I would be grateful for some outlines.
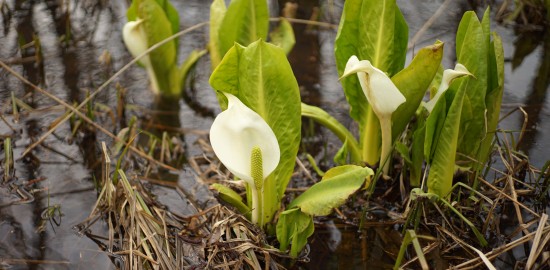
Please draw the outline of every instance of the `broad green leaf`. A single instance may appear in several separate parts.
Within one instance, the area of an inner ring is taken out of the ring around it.
[[[294,168],[295,161],[300,142],[301,126],[301,105],[298,85],[286,56],[282,49],[278,47],[260,40],[251,44],[247,47],[236,45],[227,53],[220,64],[214,71],[210,79],[210,83],[214,89],[230,93],[236,96],[247,106],[259,114],[265,120],[275,133],[280,146],[281,156],[279,165],[271,175],[266,179],[264,190],[264,212],[267,216],[263,220],[271,220],[275,212],[279,209],[279,205]]]
[[[293,27],[287,19],[281,17],[280,20],[279,26],[269,34],[270,39],[272,43],[282,48],[288,56],[295,44],[295,37]]]
[[[428,193],[433,193],[443,198],[451,191],[455,166],[455,155],[457,147],[462,109],[463,102],[465,97],[466,87],[460,87],[456,93],[452,91],[448,91],[444,94],[447,101],[453,100],[446,115],[443,125],[440,130],[440,135],[434,145],[436,150],[433,154],[433,159],[431,163],[427,184],[428,188]],[[472,80],[459,79],[467,82]],[[435,107],[442,103],[438,102]]]
[[[465,13],[459,25],[456,38],[456,51],[458,62],[464,65],[474,76],[475,80],[463,81],[458,89],[467,87],[465,95],[467,100],[466,105],[471,107],[464,111],[469,114],[471,113],[471,117],[461,117],[461,126],[460,135],[461,139],[457,151],[471,157],[476,157],[480,141],[485,135],[485,99],[487,91],[488,45],[488,37],[489,33],[484,33],[483,28],[487,28],[488,20],[484,21],[485,25],[482,25],[473,11],[470,11]]]
[[[412,60],[411,64],[392,77],[392,81],[406,98],[406,102],[399,107],[392,115],[392,137],[394,141],[405,129],[407,125],[418,108],[427,90],[438,70],[440,66],[443,53],[443,43],[437,41],[435,44],[422,48]]]
[[[215,183],[209,186],[219,192],[219,195],[221,199],[232,205],[238,209],[241,214],[246,214],[250,212],[251,210],[247,205],[243,203],[242,198],[239,194],[232,189],[226,186],[219,184]]]
[[[223,56],[233,46],[235,42],[241,45],[246,46],[260,39],[266,40],[267,36],[268,28],[269,13],[268,12],[267,1],[263,0],[232,0],[219,27],[218,35],[219,41],[220,56]]]
[[[314,216],[321,216],[330,214],[333,208],[338,207],[344,203],[350,195],[351,195],[362,186],[368,176],[375,175],[371,168],[352,165],[345,165],[333,168],[325,173],[323,180],[315,184],[302,194],[290,203],[289,208],[298,207],[305,213]]]
[[[408,35],[408,27],[394,0],[349,0],[345,3],[335,43],[335,55],[338,71],[341,76],[348,60],[352,55],[356,55],[360,60],[369,60],[376,67],[386,72],[391,76],[395,74],[403,68],[405,60]],[[361,146],[363,150],[363,161],[373,164],[379,160],[380,137],[380,129],[378,121],[372,112],[360,86],[357,76],[350,76],[341,80],[347,100],[351,107],[350,116],[358,122],[361,135]]]
[[[174,34],[179,31],[179,13],[171,3],[169,0],[156,0],[157,4],[162,8],[166,17],[169,21],[171,26],[171,33]],[[130,6],[127,11],[127,15],[128,21],[135,21],[138,16],[138,7],[141,2],[150,1],[148,0],[133,0]],[[176,45],[176,51],[178,47],[178,41],[176,38],[174,41]]]
[[[353,163],[357,163],[361,162],[361,155],[358,142],[348,129],[344,127],[341,123],[321,108],[314,106],[308,105],[302,102],[301,107],[301,112],[302,116],[308,117],[316,121],[331,130],[343,143],[347,142],[347,149],[351,155],[351,159]]]
[[[164,11],[167,18],[170,22],[172,33],[173,34],[179,32],[179,14],[177,10],[171,3],[169,0],[156,0],[162,8]]]
[[[293,257],[297,257],[298,253],[303,249],[307,242],[307,238],[313,234],[314,226],[312,216],[306,214],[302,212],[298,208],[294,208],[282,212],[276,226],[276,232],[277,238],[280,244],[280,250],[284,252],[287,250],[289,245],[291,245],[290,255]]]
[[[161,93],[171,95],[179,95],[180,85],[177,80],[178,76],[175,66],[176,56],[176,41],[171,41],[161,46],[150,53],[150,58],[157,81]],[[160,5],[155,0],[141,0],[137,11],[138,17],[144,20],[143,23],[147,37],[148,45],[150,47],[164,40],[172,35],[171,24]]]
[[[217,67],[220,62],[222,58],[220,46],[219,41],[219,29],[222,23],[224,17],[227,10],[224,0],[214,0],[210,7],[210,15],[209,38],[209,43],[208,47],[210,55],[211,61],[211,66],[213,71]]]

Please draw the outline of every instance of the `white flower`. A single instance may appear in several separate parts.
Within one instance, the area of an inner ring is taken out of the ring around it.
[[[257,147],[261,150],[261,159],[263,175],[263,180],[276,169],[280,159],[280,151],[277,139],[273,131],[261,116],[247,107],[236,97],[230,94],[224,93],[228,99],[228,109],[219,114],[215,119],[210,130],[210,141],[215,154],[228,170],[254,187],[255,186],[252,171],[252,162],[251,158],[254,148]]]
[[[147,39],[147,35],[144,28],[143,24],[144,20],[139,18],[135,21],[130,21],[125,24],[123,28],[123,40],[131,55],[135,58],[139,56],[149,49]],[[150,58],[149,53],[148,55],[143,56],[139,61],[145,68],[151,81],[152,88],[154,92],[158,94],[160,92],[157,80]]]
[[[351,75],[349,74],[357,73],[362,89],[370,105],[372,106],[373,110],[379,119],[386,115],[391,115],[406,99],[387,75],[382,71],[373,66],[368,60],[359,60],[355,55],[350,57],[347,63],[342,78]]]
[[[130,21],[125,24],[123,28],[123,40],[127,48],[133,57],[137,57],[143,53],[148,49],[147,38],[145,31],[142,25],[143,21],[142,19],[139,19],[135,21]],[[150,55],[146,55],[138,61],[146,67],[151,67],[149,56]]]
[[[454,70],[452,69],[446,69],[443,73],[441,83],[437,91],[435,96],[428,102],[424,104],[424,106],[430,114],[438,100],[442,95],[449,87],[451,83],[454,79],[459,78],[465,76],[473,76],[467,69],[466,67],[459,63],[457,63]]]
[[[369,103],[380,122],[382,135],[382,145],[380,163],[384,164],[383,171],[385,175],[388,173],[390,160],[386,160],[389,156],[391,152],[392,139],[391,124],[391,116],[398,107],[407,100],[404,96],[386,74],[372,65],[369,60],[359,60],[355,55],[350,57],[346,65],[344,72],[343,77],[356,73],[358,77],[361,87]]]

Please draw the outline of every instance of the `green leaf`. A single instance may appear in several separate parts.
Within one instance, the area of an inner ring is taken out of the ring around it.
[[[269,34],[270,39],[272,43],[282,48],[285,52],[288,55],[294,46],[296,41],[295,42],[295,37],[292,25],[291,25],[287,19],[281,17],[280,20],[279,26]]]
[[[267,216],[263,220],[271,220],[274,214],[279,208],[280,202],[294,169],[295,160],[300,142],[301,130],[301,107],[299,87],[285,54],[281,48],[260,40],[251,44],[247,47],[236,45],[229,51],[220,64],[214,71],[210,79],[210,83],[214,89],[230,93],[236,96],[247,106],[259,114],[273,130],[279,143],[281,154],[280,163],[273,173],[266,180],[264,190],[264,212]]]
[[[361,162],[361,155],[359,145],[357,141],[350,131],[346,128],[337,120],[321,108],[314,106],[308,105],[302,102],[301,107],[301,115],[310,118],[316,121],[331,130],[343,143],[347,143],[347,147],[351,156],[352,163],[357,163]]]
[[[443,53],[443,43],[437,42],[434,44],[421,49],[415,56],[410,65],[392,77],[392,81],[406,98],[406,102],[399,107],[392,115],[392,136],[393,140],[397,139],[405,129],[418,108],[429,86],[437,72],[440,66]]]
[[[479,153],[477,157],[477,169],[481,169],[486,162],[490,154],[495,134],[499,119],[504,85],[504,53],[501,38],[495,33],[493,33],[493,40],[489,51],[488,92],[485,100],[487,111],[486,115],[487,121],[487,130],[486,137],[481,142]]]
[[[222,23],[224,17],[227,10],[224,0],[214,0],[210,8],[210,18],[209,39],[209,43],[208,47],[211,59],[211,66],[213,71],[217,67],[221,60],[223,56],[221,52],[219,41],[219,29]]]
[[[349,196],[362,186],[368,176],[375,175],[371,168],[352,165],[345,165],[333,168],[326,172],[322,180],[312,186],[306,191],[290,203],[289,208],[298,207],[305,213],[314,216],[321,216],[330,214],[333,208],[338,207],[344,203]]]
[[[471,157],[476,157],[480,142],[485,136],[485,118],[484,118],[486,106],[485,101],[487,90],[488,48],[489,42],[488,37],[489,33],[484,33],[484,28],[488,28],[488,20],[484,20],[484,25],[482,25],[473,11],[470,11],[465,13],[459,25],[456,38],[456,51],[458,62],[464,65],[474,76],[475,80],[463,81],[458,89],[467,87],[465,97],[469,106],[465,112],[471,115],[471,117],[461,117],[460,143],[458,146],[458,152]]]
[[[267,4],[266,0],[232,0],[224,16],[218,32],[220,55],[221,57],[233,46],[235,42],[243,46],[247,46],[252,43],[260,39],[266,40],[267,37],[269,16]]]
[[[291,245],[290,255],[296,258],[299,253],[307,243],[307,238],[313,234],[314,230],[313,217],[302,212],[298,208],[294,208],[282,212],[276,226],[276,232],[277,238],[280,244],[280,250],[284,252],[287,250],[289,245]]]
[[[436,105],[430,116],[432,116],[439,105],[446,101],[453,100],[447,113],[442,127],[436,130],[440,130],[440,134],[438,138],[434,140],[432,148],[437,150],[433,152],[433,160],[432,160],[427,184],[428,188],[428,193],[433,193],[443,198],[451,191],[455,166],[455,156],[458,143],[459,132],[462,108],[467,87],[460,87],[457,92],[449,91],[445,91],[445,99],[441,98]],[[472,80],[465,80],[461,78],[456,80],[462,80],[467,82]]]
[[[432,111],[428,117],[426,121],[425,128],[424,151],[424,156],[427,163],[431,164],[434,152],[436,151],[437,144],[439,140],[446,116],[447,112],[447,103],[445,98],[440,98],[437,102]]]
[[[153,68],[161,94],[176,96],[180,94],[180,83],[177,79],[177,70],[175,66],[176,58],[176,41],[173,40],[161,46],[150,53],[150,57]],[[137,12],[138,17],[144,20],[143,23],[147,37],[148,46],[150,47],[164,40],[172,35],[171,23],[166,16],[164,11],[160,5],[154,0],[141,0],[138,7]]]
[[[241,214],[246,214],[250,212],[251,210],[247,205],[243,203],[242,198],[239,194],[232,189],[226,186],[216,183],[215,183],[209,186],[219,192],[219,195],[221,199],[232,205],[238,209]]]
[[[339,75],[342,75],[348,60],[352,55],[356,55],[360,60],[369,60],[376,67],[386,72],[391,76],[395,74],[403,68],[405,61],[408,32],[408,27],[394,0],[346,0],[335,43],[335,56]],[[378,121],[371,110],[358,81],[357,76],[350,76],[341,80],[347,100],[351,107],[350,116],[358,122],[361,135],[361,146],[364,150],[363,160],[372,164],[376,163],[379,158],[380,141],[379,137],[380,129]]]

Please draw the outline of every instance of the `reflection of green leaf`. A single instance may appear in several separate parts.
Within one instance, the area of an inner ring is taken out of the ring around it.
[[[443,43],[437,41],[436,44],[422,48],[413,59],[410,65],[392,77],[392,81],[406,98],[406,102],[399,107],[392,115],[392,137],[394,141],[405,129],[421,102],[428,88],[439,68],[443,53]]]
[[[268,29],[268,21],[269,17],[267,3],[265,0],[232,0],[224,16],[218,32],[220,56],[223,56],[234,44],[236,42],[244,46],[246,46],[260,39],[266,40]]]
[[[301,126],[300,110],[301,105],[298,85],[286,56],[282,49],[278,47],[263,41],[257,41],[246,47],[235,45],[225,56],[220,64],[214,71],[210,79],[210,83],[214,89],[230,93],[236,96],[247,106],[258,113],[265,120],[275,133],[280,146],[281,155],[280,162],[277,168],[267,179],[265,183],[264,206],[265,220],[271,220],[275,212],[279,209],[279,205],[294,168],[296,156],[300,142]]]
[[[281,17],[279,25],[276,29],[269,34],[272,43],[282,48],[287,55],[291,51],[295,44],[295,38],[293,28],[291,24],[285,19]]]
[[[307,238],[313,234],[314,230],[314,226],[312,217],[302,212],[296,208],[295,208],[282,212],[277,223],[276,230],[277,238],[280,244],[280,250],[285,252],[290,244],[291,246],[290,256],[297,257],[298,253],[303,249],[307,242]]]
[[[333,168],[326,172],[322,180],[312,186],[302,194],[291,202],[288,208],[299,207],[303,213],[315,216],[329,215],[333,208],[337,207],[343,204],[347,198],[362,186],[368,176],[375,175],[371,168],[352,165],[345,165]]]
[[[514,47],[515,49],[512,58],[512,70],[520,66],[525,58],[526,57],[535,51],[535,50],[539,45],[541,41],[541,35],[535,35],[531,33],[525,34],[523,33],[518,36],[516,41],[514,43]]]
[[[386,72],[391,76],[397,73],[404,66],[408,34],[408,28],[404,19],[394,0],[349,0],[345,3],[335,44],[335,54],[338,72],[342,75],[348,60],[352,55],[356,55],[360,60],[369,60],[376,67]],[[380,156],[379,123],[369,107],[367,100],[359,84],[357,76],[350,76],[341,80],[347,100],[351,107],[350,116],[358,122],[361,135],[361,148],[368,150],[363,153],[363,159],[370,163],[376,163]]]

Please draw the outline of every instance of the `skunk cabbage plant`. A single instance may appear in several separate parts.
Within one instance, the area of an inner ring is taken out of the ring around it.
[[[357,74],[363,92],[377,117],[380,122],[382,137],[382,145],[380,163],[384,164],[383,169],[384,174],[387,174],[389,169],[389,161],[386,160],[391,153],[392,137],[391,124],[392,126],[392,114],[401,104],[405,103],[406,99],[388,76],[382,71],[373,66],[368,60],[360,60],[354,55],[349,58],[342,77],[345,77],[355,73]]]
[[[216,117],[211,127],[210,134],[210,139],[213,150],[225,167],[237,177],[243,180],[251,187],[252,198],[252,222],[256,224],[264,222],[258,220],[264,215],[260,215],[263,193],[264,181],[275,169],[279,163],[280,159],[280,148],[276,137],[273,131],[260,115],[244,105],[238,98],[228,93],[224,93],[228,100],[228,108]]]

